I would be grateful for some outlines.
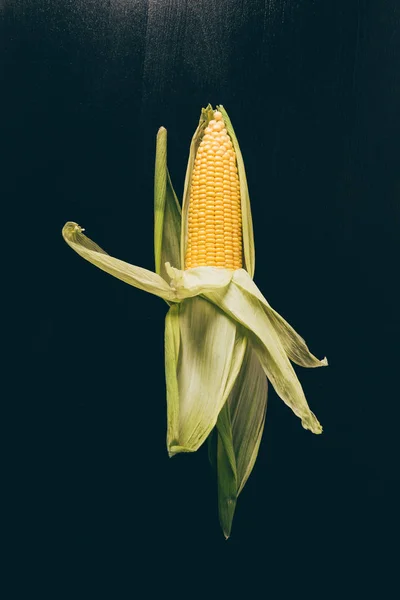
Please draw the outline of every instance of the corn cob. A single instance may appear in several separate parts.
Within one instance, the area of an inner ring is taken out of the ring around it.
[[[185,258],[185,269],[201,266],[209,266],[225,268],[234,270],[242,268],[242,229],[240,187],[235,153],[232,142],[227,132],[221,111],[214,111],[214,119],[210,120],[197,150],[191,182],[189,203],[187,248]]]
[[[165,352],[167,403],[167,443],[169,455],[196,451],[210,434],[210,457],[217,470],[219,515],[225,537],[229,537],[237,499],[251,472],[256,458],[264,425],[267,397],[267,376],[277,393],[301,420],[303,427],[317,434],[322,432],[321,426],[309,407],[290,360],[303,367],[327,366],[326,358],[321,361],[311,354],[304,341],[284,319],[271,307],[253,281],[255,260],[252,220],[244,165],[238,141],[228,115],[222,105],[215,110],[209,105],[201,113],[200,120],[191,143],[181,211],[167,167],[167,131],[161,127],[157,136],[155,189],[155,220],[154,233],[156,273],[110,256],[83,234],[83,229],[74,222],[67,222],[63,229],[64,240],[81,256],[112,275],[138,288],[161,297],[170,305],[165,325]]]

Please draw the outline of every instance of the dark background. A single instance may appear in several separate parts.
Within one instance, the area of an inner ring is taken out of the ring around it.
[[[390,593],[397,551],[399,389],[398,384],[398,312],[399,200],[400,6],[397,1],[341,0],[3,0],[1,5],[2,131],[2,206],[12,210],[13,253],[20,282],[18,322],[23,324],[23,341],[15,358],[19,391],[7,399],[17,408],[17,429],[6,456],[13,474],[13,512],[6,518],[14,530],[9,552],[18,571],[13,584],[27,583],[33,597],[115,598],[150,597],[157,592],[168,598],[218,593],[277,599],[293,597],[348,598],[378,590],[381,598]],[[166,417],[162,330],[167,307],[162,301],[111,278],[76,256],[60,238],[64,221],[73,220],[85,227],[88,235],[114,256],[153,270],[153,170],[156,131],[163,124],[169,131],[169,166],[177,193],[181,196],[190,140],[203,105],[223,103],[230,115],[245,159],[255,227],[257,284],[274,307],[300,331],[317,357],[328,356],[329,369],[298,370],[308,400],[324,427],[323,436],[311,436],[271,390],[260,458],[238,504],[231,540],[225,543],[218,523],[215,485],[204,448],[194,455],[168,460],[165,445]]]

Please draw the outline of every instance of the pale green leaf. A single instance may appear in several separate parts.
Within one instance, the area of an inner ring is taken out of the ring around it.
[[[67,222],[62,230],[62,234],[66,243],[81,256],[104,271],[125,282],[133,286],[158,296],[168,301],[172,301],[176,300],[176,296],[174,292],[161,276],[148,270],[130,264],[110,256],[96,244],[82,233],[83,229],[74,222]]]
[[[180,344],[179,312],[179,304],[173,304],[170,308],[166,316],[165,325],[165,369],[167,400],[167,448],[175,447],[179,445],[179,393],[177,374]]]
[[[167,166],[167,130],[162,126],[157,133],[154,189],[154,245],[156,272],[167,280],[167,275],[165,269],[165,263],[168,262],[177,267],[180,266],[181,211],[177,197],[173,188],[169,172]]]
[[[218,436],[217,439],[217,470],[218,492],[218,507],[220,524],[226,539],[230,536],[232,524],[236,506],[237,498],[237,481],[236,462],[233,449],[232,430],[230,416],[230,412],[226,402],[219,415],[217,423]]]
[[[290,360],[299,365],[305,367],[314,367],[327,366],[328,362],[326,357],[322,360],[317,359],[309,350],[304,339],[286,322],[284,318],[271,307],[247,272],[243,269],[239,269],[233,273],[233,280],[236,285],[259,300],[266,315],[276,332]]]
[[[170,437],[176,441],[170,443],[169,450],[171,455],[181,452],[192,452],[197,450],[205,440],[215,425],[218,415],[232,388],[235,378],[232,373],[232,365],[235,346],[236,323],[215,306],[200,296],[184,300],[179,306],[179,319],[180,335],[179,356],[177,362],[177,371],[179,406],[179,414],[173,411],[176,421],[170,424],[172,433]],[[240,367],[239,360],[236,367],[238,374]]]
[[[167,262],[165,268],[167,276],[170,280],[170,286],[176,293],[176,298],[181,299],[188,298],[202,294],[206,292],[225,287],[230,284],[233,274],[233,270],[214,267],[201,266],[182,271],[173,267]]]
[[[231,360],[230,369],[225,389],[225,397],[229,398],[233,388],[241,370],[248,342],[247,337],[247,331],[235,322],[236,330],[234,347]]]
[[[222,529],[226,538],[230,535],[231,527],[236,505],[237,491],[237,484],[236,461],[232,440],[232,432],[230,420],[230,412],[226,401],[218,417],[216,429],[209,436],[208,443],[209,458],[217,473],[218,495],[219,518]],[[228,382],[226,388],[230,398],[241,369],[247,346],[247,339],[241,326],[236,327],[235,343]]]
[[[215,462],[213,453],[216,453],[218,488],[218,500],[220,521],[225,537],[229,537],[237,499],[245,484],[254,466],[258,452],[264,427],[267,401],[267,379],[250,342],[248,341],[242,365],[234,386],[217,420],[216,430],[218,441],[218,448],[213,447],[210,441],[209,450],[210,461]]]
[[[265,374],[261,366],[257,355],[249,340],[241,370],[226,404],[229,408],[231,421],[233,446],[236,461],[238,489],[236,493],[240,494],[253,468],[258,452],[264,427],[266,413],[268,384]]]
[[[222,309],[225,313],[248,329],[250,339],[259,359],[263,369],[278,395],[293,411],[301,420],[303,427],[317,434],[322,432],[322,428],[315,416],[311,411],[308,405],[301,386],[275,329],[267,317],[259,300],[232,281],[228,287],[204,294],[209,299]]]
[[[253,228],[250,201],[245,168],[243,159],[238,141],[230,119],[224,107],[220,105],[216,107],[222,114],[227,131],[232,141],[236,156],[240,186],[243,236],[243,242],[244,260],[246,269],[252,278],[254,277],[255,265],[255,252]]]
[[[245,353],[247,346],[247,339],[245,333],[245,329],[237,325],[235,340],[235,343],[232,358],[229,377],[228,378],[225,393],[228,398],[232,390],[236,380],[242,367],[242,363],[244,359]],[[216,470],[217,466],[216,459],[217,461],[217,429],[214,429],[208,438],[208,455],[212,468]]]

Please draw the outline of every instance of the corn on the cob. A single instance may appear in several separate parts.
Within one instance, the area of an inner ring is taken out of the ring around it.
[[[63,229],[64,240],[81,256],[112,275],[138,288],[161,297],[170,305],[165,328],[165,355],[167,398],[167,445],[170,456],[182,452],[194,452],[200,447],[216,425],[210,445],[210,455],[217,469],[219,515],[225,537],[229,537],[237,499],[254,465],[263,431],[267,397],[267,376],[277,393],[301,420],[303,427],[317,434],[322,433],[322,427],[310,409],[290,360],[303,367],[326,366],[326,359],[321,361],[311,354],[304,341],[284,319],[271,307],[253,281],[255,258],[251,213],[244,165],[238,141],[228,115],[222,105],[215,112],[210,105],[203,109],[191,144],[181,211],[167,168],[166,128],[160,128],[157,138],[155,190],[155,217],[154,238],[156,273],[111,257],[82,233],[83,229],[73,222],[67,222]]]
[[[225,268],[234,270],[242,268],[242,229],[240,187],[235,152],[220,111],[214,111],[214,118],[209,122],[197,151],[191,182],[188,218],[188,232],[185,262],[185,269],[201,266],[209,266]]]

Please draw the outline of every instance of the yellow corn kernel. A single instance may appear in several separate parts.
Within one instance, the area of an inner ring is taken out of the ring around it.
[[[196,154],[191,184],[188,217],[187,246],[185,260],[185,269],[201,266],[213,266],[232,269],[242,268],[242,238],[240,188],[235,154],[231,140],[226,130],[222,115],[219,111],[214,111],[214,118],[209,122]]]

